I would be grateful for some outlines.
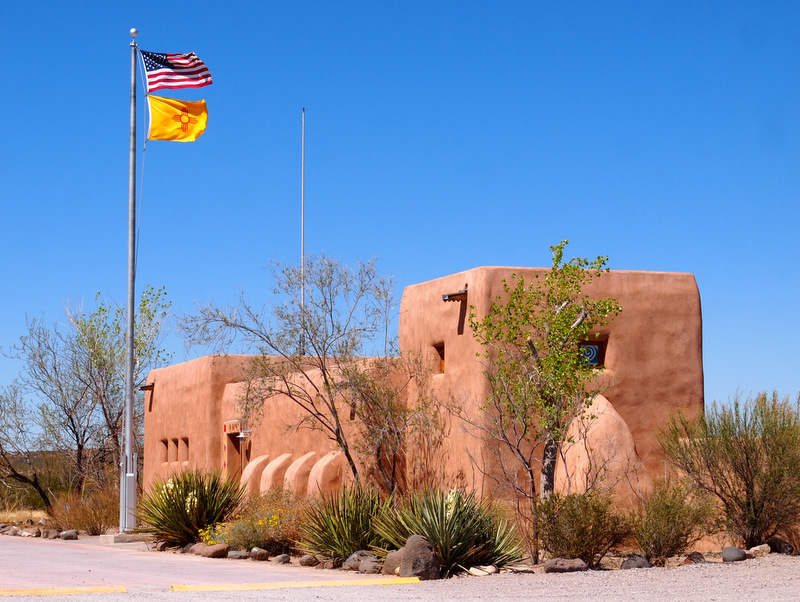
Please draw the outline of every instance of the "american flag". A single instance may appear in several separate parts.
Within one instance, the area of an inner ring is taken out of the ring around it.
[[[192,52],[185,54],[155,53],[141,50],[146,74],[148,93],[161,89],[198,88],[212,84],[212,79],[209,71],[205,64]]]

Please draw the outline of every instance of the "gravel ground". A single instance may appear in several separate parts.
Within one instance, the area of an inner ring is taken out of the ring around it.
[[[431,581],[413,585],[353,585],[332,587],[290,588],[273,590],[208,592],[175,592],[129,588],[126,594],[81,594],[65,596],[70,600],[86,600],[97,602],[116,600],[167,600],[175,602],[201,599],[205,601],[228,600],[344,600],[350,601],[399,600],[516,600],[525,599],[548,600],[642,600],[646,601],[663,600],[796,600],[800,599],[800,556],[770,555],[764,558],[729,564],[718,562],[661,569],[605,570],[559,575],[536,572],[532,574],[502,574],[484,577],[465,576],[441,581]],[[331,579],[336,579],[336,573],[331,571]]]

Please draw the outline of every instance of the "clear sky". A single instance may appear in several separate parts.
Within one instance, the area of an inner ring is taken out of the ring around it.
[[[141,161],[145,98],[139,90],[139,166],[144,174],[137,286],[165,286],[178,314],[192,310],[196,302],[228,303],[241,289],[253,302],[267,297],[271,261],[299,262],[301,110],[306,107],[306,249],[350,261],[378,256],[381,271],[396,276],[399,296],[404,286],[482,265],[548,266],[550,245],[569,238],[568,255],[609,255],[612,269],[690,272],[697,278],[703,306],[706,401],[772,388],[794,395],[798,392],[800,208],[800,5],[796,2],[468,2],[107,2],[3,2],[0,8],[0,49],[4,58],[0,118],[0,345],[6,350],[24,331],[26,314],[56,322],[67,303],[91,305],[98,291],[124,305],[126,281],[130,54],[128,29],[138,27],[140,48],[157,52],[196,52],[210,68],[215,84],[198,90],[165,91],[163,95],[209,103],[208,131],[196,143],[150,142]],[[0,385],[10,384],[20,365],[0,356]],[[187,357],[173,337],[177,361]]]

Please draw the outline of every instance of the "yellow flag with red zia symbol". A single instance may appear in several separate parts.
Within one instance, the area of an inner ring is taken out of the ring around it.
[[[206,129],[208,115],[205,101],[190,102],[148,95],[150,122],[147,140],[166,140],[186,142],[196,140]]]

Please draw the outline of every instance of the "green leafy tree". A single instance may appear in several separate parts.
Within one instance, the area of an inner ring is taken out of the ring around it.
[[[566,438],[570,422],[584,412],[600,389],[598,378],[603,367],[589,365],[581,345],[597,336],[597,330],[619,315],[621,307],[614,298],[591,299],[585,292],[585,287],[607,270],[607,258],[564,260],[564,250],[568,240],[550,248],[553,259],[550,270],[527,281],[521,276],[513,275],[511,279],[503,281],[503,294],[496,299],[486,316],[478,317],[472,310],[469,320],[475,338],[482,346],[490,395],[481,409],[486,411],[482,420],[472,420],[499,452],[498,459],[502,483],[513,491],[518,499],[527,500],[527,510],[520,508],[534,523],[532,541],[536,541],[537,468],[540,476],[540,497],[545,498],[553,492],[555,471],[560,449]]]

